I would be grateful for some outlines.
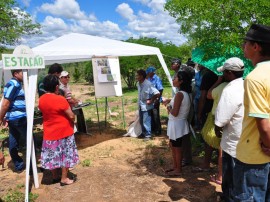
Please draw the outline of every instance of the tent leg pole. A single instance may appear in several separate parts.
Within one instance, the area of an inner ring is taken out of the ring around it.
[[[123,126],[124,130],[126,126],[124,111],[124,99],[122,95],[122,112]]]
[[[108,104],[108,99],[109,98],[105,97],[105,129],[107,126],[107,118]]]
[[[97,111],[98,123],[100,135],[101,135],[101,130],[100,123],[99,114],[97,102],[97,98],[95,96],[96,109]]]

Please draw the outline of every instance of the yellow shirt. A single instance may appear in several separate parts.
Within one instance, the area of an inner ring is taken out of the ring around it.
[[[245,91],[244,96],[244,108],[245,108],[242,133],[239,142],[237,146],[237,151],[236,156],[239,161],[249,164],[261,164],[265,163],[270,162],[270,156],[265,155],[262,151],[260,144],[260,135],[257,126],[255,118],[264,118],[269,119],[270,115],[270,61],[266,61],[257,64],[255,69],[247,76],[244,82],[244,87]]]
[[[215,112],[217,107],[222,93],[224,88],[225,88],[228,83],[229,82],[224,82],[220,84],[217,87],[212,90],[213,104],[211,112],[212,112],[212,115],[215,115]]]

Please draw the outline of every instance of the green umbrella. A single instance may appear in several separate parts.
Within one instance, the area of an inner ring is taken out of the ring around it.
[[[225,61],[226,60],[232,57],[238,57],[244,61],[245,67],[244,77],[250,72],[252,71],[254,67],[253,66],[251,62],[245,58],[241,49],[236,47],[223,46],[219,44],[210,44],[210,45],[198,47],[192,50],[192,60],[197,63],[204,66],[219,75],[221,73],[217,72],[217,68],[223,65]],[[223,49],[225,48],[226,50]]]

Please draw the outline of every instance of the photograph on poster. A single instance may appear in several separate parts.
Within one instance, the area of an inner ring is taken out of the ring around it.
[[[97,66],[108,66],[108,60],[106,59],[98,59],[97,62]]]
[[[112,73],[112,72],[108,59],[102,58],[103,59],[98,59],[96,62],[97,66],[96,67],[98,74],[98,81],[101,82],[115,82],[116,80],[116,74]]]
[[[107,67],[101,67],[101,74],[111,74],[111,70],[110,67],[106,66]]]
[[[111,82],[116,80],[116,75],[114,74],[115,75],[110,74],[107,74],[107,81]]]

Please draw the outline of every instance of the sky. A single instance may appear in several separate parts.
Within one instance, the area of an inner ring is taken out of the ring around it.
[[[174,18],[164,11],[164,5],[167,0],[18,0],[18,2],[24,10],[28,12],[32,17],[33,21],[41,24],[42,28],[41,27],[42,34],[38,36],[24,37],[21,39],[21,43],[29,46],[32,48],[61,36],[72,32],[92,35],[119,40],[125,40],[131,37],[135,38],[144,37],[156,38],[160,39],[163,43],[167,42],[171,42],[176,45],[180,45],[186,42],[186,38],[179,34],[179,26]]]

